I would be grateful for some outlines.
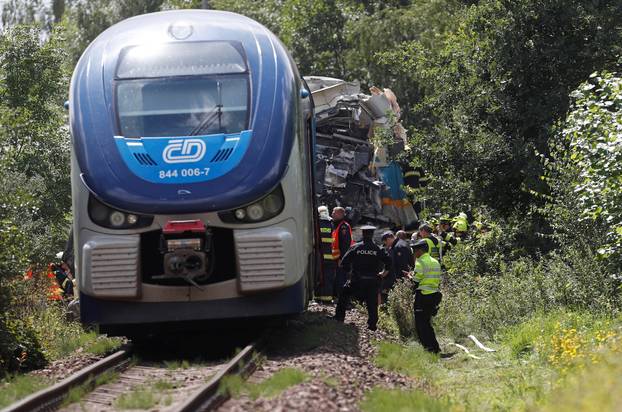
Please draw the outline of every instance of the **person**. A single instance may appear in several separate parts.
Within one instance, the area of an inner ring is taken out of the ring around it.
[[[441,278],[441,270],[440,263],[428,254],[428,243],[424,240],[420,240],[412,243],[415,259],[416,257],[414,272],[409,275],[414,282],[415,294],[414,309],[415,325],[417,334],[422,345],[427,351],[435,353],[440,353],[440,348],[432,324],[432,317],[437,314],[442,299],[442,295],[439,289]]]
[[[408,245],[409,236],[407,232],[403,230],[400,230],[396,232],[395,236],[400,239],[406,241]]]
[[[411,236],[411,242],[413,242],[421,239],[421,238],[420,234],[418,230],[417,230],[413,232]]]
[[[51,270],[55,277],[57,283],[62,291],[62,298],[67,299],[73,298],[74,293],[73,288],[73,284],[70,273],[70,268],[64,261],[59,264],[51,264]]]
[[[333,296],[335,300],[338,299],[346,279],[346,273],[339,263],[345,254],[354,243],[352,239],[352,230],[350,224],[345,220],[346,210],[342,207],[335,207],[332,212],[333,223],[331,250],[332,257],[336,264],[333,286]]]
[[[443,253],[449,252],[458,242],[456,238],[453,234],[451,227],[451,218],[445,215],[440,218],[439,229],[439,236],[440,240],[444,242],[443,245]]]
[[[455,237],[461,241],[467,240],[468,236],[468,220],[467,215],[462,211],[456,218],[454,218],[455,222],[453,226],[454,232]]]
[[[382,302],[387,302],[388,294],[397,280],[402,279],[411,269],[413,265],[413,255],[409,243],[402,238],[406,233],[402,231],[394,235],[392,231],[387,231],[382,236],[383,243],[391,259],[391,269],[388,275],[382,280],[382,289],[381,294]]]
[[[391,265],[391,260],[387,252],[373,242],[373,236],[376,228],[372,226],[362,226],[362,232],[363,238],[361,242],[355,244],[342,258],[340,266],[352,274],[342,291],[338,301],[334,318],[343,323],[347,307],[353,295],[357,294],[364,300],[368,314],[368,329],[373,331],[377,330],[378,314],[378,294],[382,277],[386,276]]]
[[[433,234],[433,228],[427,224],[423,224],[419,229],[419,233],[422,239],[428,244],[429,253],[435,260],[441,261],[442,257],[442,249],[443,245],[441,241]]]
[[[336,261],[332,254],[332,221],[326,206],[318,206],[321,256],[321,275],[316,290],[316,300],[322,302],[330,302],[333,298],[333,292],[335,280]]]
[[[69,230],[68,237],[66,242],[65,249],[62,253],[60,257],[61,261],[66,263],[68,265],[71,275],[75,274],[75,264],[73,234],[73,225],[71,225]]]

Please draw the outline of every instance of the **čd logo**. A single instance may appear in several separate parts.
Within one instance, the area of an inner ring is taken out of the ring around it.
[[[171,164],[176,163],[185,163],[198,162],[205,156],[206,150],[206,145],[204,141],[200,139],[175,139],[169,141],[169,144],[163,149],[163,160],[167,163]]]

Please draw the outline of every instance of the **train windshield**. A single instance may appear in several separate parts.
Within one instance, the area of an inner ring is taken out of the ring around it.
[[[116,74],[116,99],[120,133],[126,137],[146,137],[199,135],[223,133],[237,133],[247,128],[249,89],[248,71],[240,45],[227,42],[192,42],[130,47],[122,52]]]
[[[186,136],[225,133],[237,133],[247,128],[248,96],[248,79],[246,75],[215,78],[176,78],[122,81],[118,83],[116,91],[120,133],[126,137]]]

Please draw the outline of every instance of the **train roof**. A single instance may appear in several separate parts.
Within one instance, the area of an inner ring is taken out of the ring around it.
[[[120,209],[144,213],[177,214],[229,209],[257,200],[277,185],[285,173],[296,130],[296,102],[300,97],[300,79],[294,63],[284,47],[274,34],[253,20],[235,13],[207,10],[179,10],[155,13],[130,18],[107,29],[91,43],[77,64],[72,79],[70,95],[70,118],[74,149],[82,180],[92,193],[102,201]],[[248,76],[247,124],[244,130],[226,131],[196,136],[172,134],[168,136],[130,135],[121,123],[117,100],[121,83],[147,78],[190,78],[194,76]],[[161,179],[162,171],[209,170],[205,175],[175,176]],[[151,54],[150,50],[157,50],[159,54]]]

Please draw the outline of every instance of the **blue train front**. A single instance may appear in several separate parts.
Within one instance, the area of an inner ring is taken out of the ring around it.
[[[287,51],[274,35],[255,21],[233,13],[209,11],[169,11],[130,18],[106,30],[85,51],[74,72],[70,91],[70,117],[73,140],[72,177],[75,249],[82,322],[100,325],[104,331],[125,331],[144,324],[296,314],[305,309],[313,282],[313,203],[311,187],[312,104]]]

